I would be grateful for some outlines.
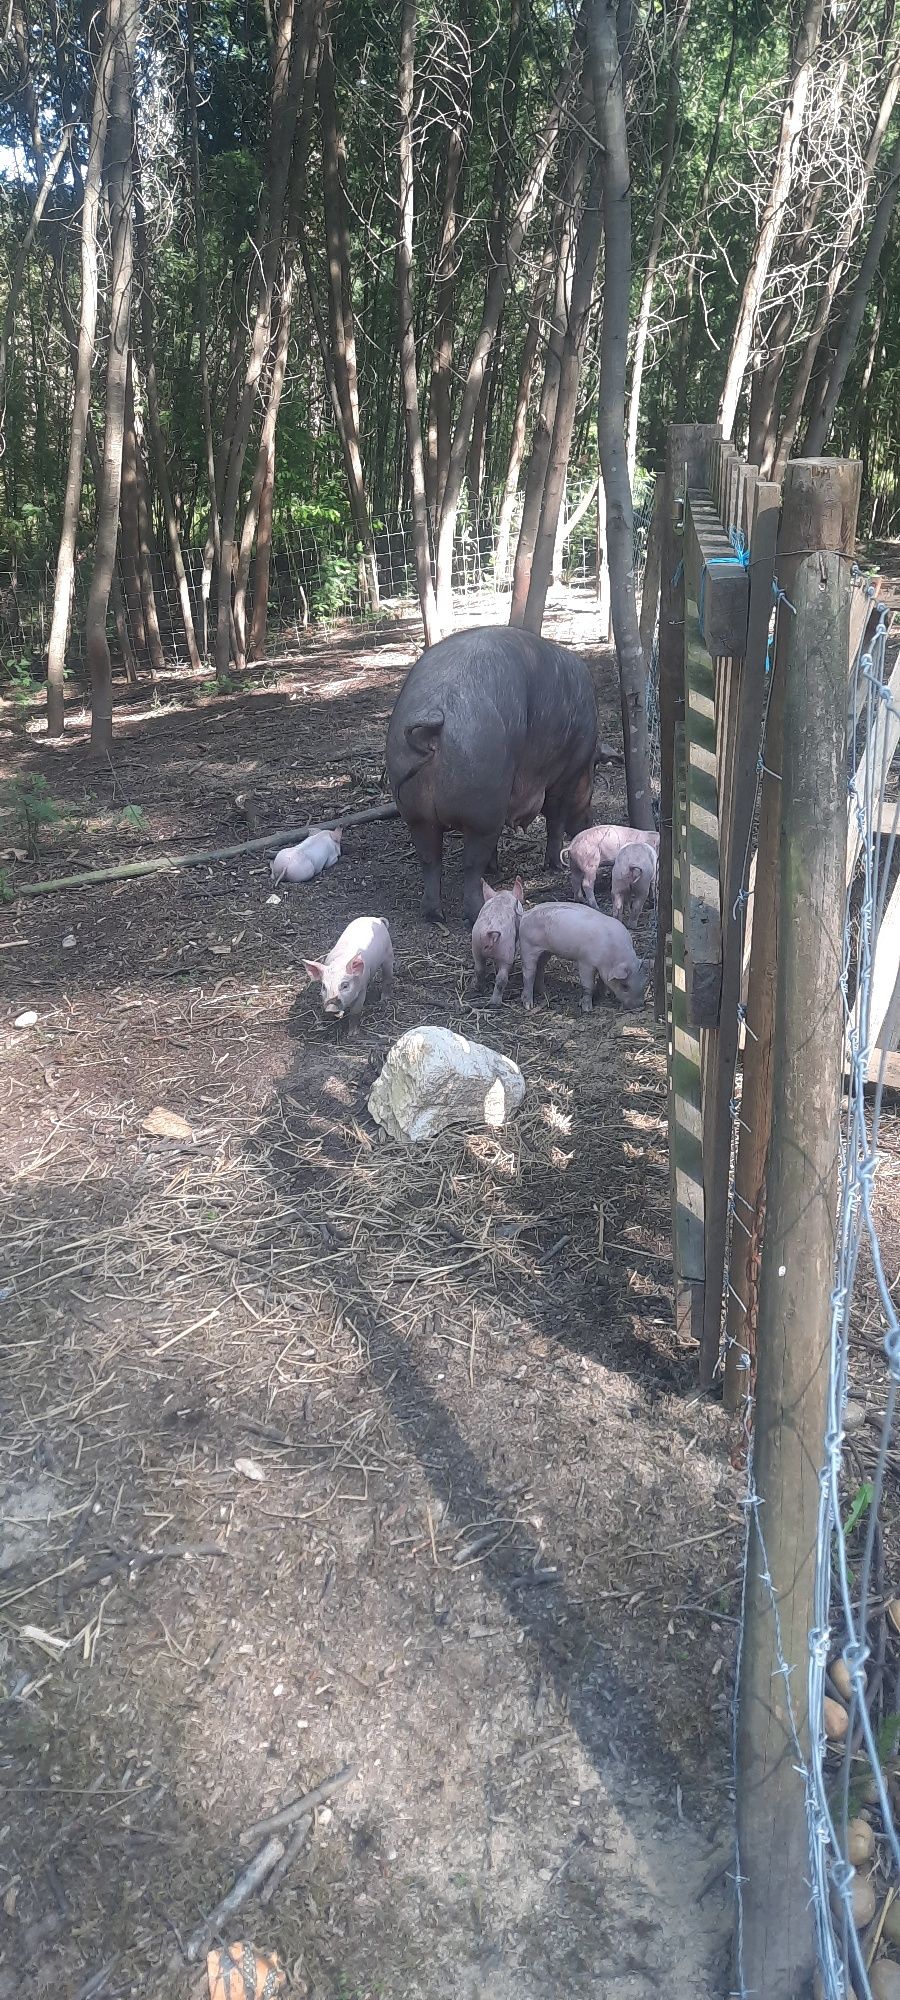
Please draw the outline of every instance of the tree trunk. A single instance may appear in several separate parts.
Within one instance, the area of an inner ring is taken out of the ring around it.
[[[17,307],[20,298],[29,256],[49,197],[69,148],[72,128],[66,126],[48,169],[37,190],[29,219],[9,276],[7,295],[0,335],[0,457],[3,453],[7,376]]]
[[[749,360],[757,316],[775,247],[784,225],[798,146],[805,123],[814,59],[819,41],[824,0],[804,0],[794,39],[788,85],[785,96],[771,182],[756,237],[744,285],[719,410],[719,419],[725,438],[730,439]]]
[[[48,735],[55,738],[63,734],[65,661],[74,581],[77,534],[81,498],[98,302],[98,221],[108,117],[108,98],[114,46],[119,30],[122,0],[108,0],[105,32],[94,75],[88,154],[83,186],[81,225],[81,299],[68,461],[48,655]]]
[[[235,626],[242,665],[246,649],[246,597],[252,547],[259,526],[260,534],[255,568],[254,609],[250,650],[253,658],[264,652],[273,515],[276,431],[287,366],[299,257],[300,218],[305,206],[308,150],[314,114],[319,50],[315,41],[308,58],[301,114],[296,127],[276,341],[255,472],[241,536],[234,597]],[[259,590],[260,618],[255,613]],[[263,523],[264,497],[267,517]]]
[[[165,670],[165,655],[160,628],[153,571],[154,541],[150,487],[144,449],[143,429],[137,406],[137,368],[131,355],[130,370],[133,379],[135,403],[133,421],[139,550],[140,586],[151,671],[154,679]]]
[[[862,175],[855,199],[840,229],[830,270],[820,293],[812,321],[797,368],[784,420],[772,477],[779,482],[783,477],[785,464],[793,445],[819,349],[865,208],[867,195],[900,88],[900,58],[897,58],[888,78],[864,158]]]
[[[221,510],[221,548],[219,556],[215,653],[217,679],[227,679],[233,624],[232,587],[238,500],[252,412],[269,344],[275,280],[280,256],[283,214],[300,96],[304,80],[314,0],[282,0],[278,12],[270,94],[268,188],[262,231],[261,275],[251,345],[230,444]]]
[[[900,195],[900,138],[894,151],[888,176],[873,218],[872,227],[857,277],[849,293],[848,301],[830,370],[813,408],[802,448],[803,458],[820,456],[830,434],[837,405],[863,322],[867,302]]]
[[[533,427],[520,526],[515,558],[509,624],[523,624],[530,583],[533,554],[539,527],[541,505],[553,433],[565,332],[569,316],[573,275],[574,216],[587,168],[588,147],[586,142],[571,135],[554,214],[553,227],[556,255],[553,310],[548,331],[544,370],[537,416]],[[579,131],[589,113],[589,98],[583,92],[578,121]]]
[[[351,301],[350,246],[345,185],[345,143],[337,121],[334,68],[330,37],[326,37],[319,66],[318,90],[322,132],[324,221],[329,280],[329,310],[335,384],[342,409],[350,487],[349,498],[357,540],[362,550],[370,608],[377,609],[379,598],[377,568],[362,455],[354,314]]]
[[[521,0],[511,0],[508,54],[501,92],[499,115],[499,134],[496,146],[487,246],[488,254],[485,301],[492,274],[503,254],[509,198],[509,176],[514,153],[520,78],[525,42]],[[480,519],[485,464],[487,433],[503,313],[502,307],[496,340],[488,356],[474,417],[468,460],[468,481],[470,512],[474,523]]]
[[[452,393],[456,287],[460,262],[457,235],[461,204],[469,115],[467,106],[460,108],[448,138],[440,237],[435,282],[435,318],[429,411],[427,460],[425,472],[428,504],[433,522],[438,520],[447,479],[452,433]],[[405,144],[404,133],[405,122],[401,111],[401,144]],[[410,188],[409,201],[412,209],[414,191]],[[401,237],[403,232],[404,212],[401,207]],[[401,161],[401,174],[407,172]]]
[[[737,0],[733,0],[729,49],[714,127],[695,209],[693,222],[685,259],[684,289],[677,316],[679,327],[672,363],[673,376],[677,385],[675,406],[676,422],[683,422],[687,406],[695,341],[694,302],[698,254],[702,231],[706,222],[710,191],[717,161],[736,64],[738,25]]]
[[[598,441],[607,512],[607,533],[612,617],[619,667],[629,824],[638,829],[653,830],[645,672],[636,602],[633,545],[633,510],[625,441],[625,395],[631,279],[631,190],[622,71],[631,25],[629,0],[620,6],[618,30],[616,0],[594,0],[589,29],[597,135],[603,158],[604,300],[601,336]]]
[[[505,481],[499,514],[494,566],[495,579],[501,584],[506,582],[511,524],[517,495],[524,449],[533,374],[540,334],[542,315],[555,262],[555,246],[551,235],[546,245],[535,285],[522,354]]]
[[[458,510],[475,412],[487,361],[495,340],[506,295],[532,217],[538,203],[558,137],[564,109],[581,61],[583,23],[589,0],[582,0],[569,50],[536,151],[512,216],[503,255],[490,277],[481,324],[464,385],[453,439],[438,536],[437,561],[437,595],[438,619],[443,631],[452,627],[452,563]]]
[[[527,630],[540,634],[553,566],[558,531],[562,517],[565,485],[577,405],[578,389],[590,316],[593,288],[602,230],[602,167],[600,157],[595,156],[576,237],[574,269],[568,318],[563,339],[553,429],[543,493],[539,526],[535,541],[527,601],[522,622]]]
[[[287,367],[296,272],[296,250],[285,279],[280,300],[277,340],[263,422],[258,457],[242,530],[234,593],[234,612],[240,664],[246,651],[246,597],[251,554],[261,512],[263,492],[269,489],[269,548],[271,541],[272,497],[274,490],[275,442],[278,414]],[[266,626],[263,622],[263,646]]]
[[[416,0],[403,0],[398,81],[399,137],[399,224],[396,267],[399,349],[413,520],[413,533],[417,583],[427,648],[441,637],[431,566],[425,472],[420,419],[412,283],[414,216],[414,150],[413,119],[416,18]]]
[[[91,748],[108,754],[112,746],[112,692],[111,665],[106,626],[117,541],[133,279],[132,165],[134,60],[139,28],[139,0],[121,0],[109,88],[109,111],[104,175],[108,197],[110,221],[110,322],[106,382],[106,409],[102,479],[98,500],[94,561],[86,617],[86,658],[90,675],[92,707]]]
[[[682,0],[673,28],[661,167],[653,222],[635,328],[627,428],[627,457],[629,480],[633,484],[636,468],[640,401],[656,273],[666,218],[666,210],[674,163],[680,95],[680,71],[681,45],[690,15],[692,0]]]
[[[131,358],[129,354],[126,388],[122,467],[120,487],[119,559],[126,606],[134,649],[140,657],[147,658],[148,645],[145,628],[141,582],[141,550],[139,520],[138,479]],[[102,472],[97,481],[98,495],[102,482]]]
[[[160,415],[156,362],[153,310],[144,212],[137,160],[133,164],[136,271],[140,293],[143,356],[150,438],[158,494],[162,508],[177,587],[189,663],[193,671],[199,671],[201,663],[194,626],[190,594],[170,485]]]
[[[208,310],[205,253],[205,236],[201,192],[197,107],[194,0],[186,0],[186,24],[185,75],[194,230],[195,282],[195,316],[198,338],[198,360],[207,485],[210,509],[208,533],[213,555],[220,554],[220,528],[211,407],[208,344]],[[202,649],[205,657],[208,649],[208,608],[211,572],[204,561],[201,591],[203,628],[202,633]]]

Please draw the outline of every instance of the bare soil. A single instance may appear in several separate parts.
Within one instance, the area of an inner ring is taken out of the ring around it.
[[[205,1993],[203,1961],[186,1968],[181,1947],[260,1846],[243,1829],[349,1764],[354,1767],[271,1902],[251,1901],[224,1931],[280,1955],[296,1992],[324,2000],[543,2000],[552,1995],[641,2000],[649,1993],[717,2000],[729,1989],[730,1698],[742,1534],[740,1462],[720,1408],[695,1393],[695,1358],[673,1339],[664,1044],[650,1007],[631,1017],[601,1002],[583,1019],[574,972],[550,965],[547,1010],[474,1008],[456,847],[447,865],[447,931],[420,923],[418,873],[404,827],[394,820],[348,833],[339,867],[275,900],[259,856],[16,904],[0,929],[5,1367],[0,1390],[0,1655],[6,1697],[0,1767],[0,1996]],[[120,697],[114,766],[91,764],[78,703],[62,748],[11,722],[3,746],[8,776],[42,775],[70,820],[50,830],[39,862],[4,863],[12,881],[244,838],[234,795],[252,791],[266,831],[378,802],[386,717],[417,639],[413,621],[379,632],[311,636],[298,655],[253,671],[224,699],[179,676]],[[365,1099],[391,1041],[422,1021],[464,1029],[516,1057],[528,1082],[522,1117],[499,1136],[459,1134],[412,1154],[378,1140]],[[392,1000],[366,1009],[358,1037],[340,1038],[300,968],[363,911],[389,918],[399,967]],[[502,846],[502,878],[522,872],[529,897],[555,897],[536,828]],[[612,659],[593,655],[604,736],[620,739]],[[160,1140],[141,1128],[158,1105],[188,1121],[190,1139]],[[621,772],[598,779],[597,814],[623,814]]]

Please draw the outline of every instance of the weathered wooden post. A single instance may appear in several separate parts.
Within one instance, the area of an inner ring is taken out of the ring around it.
[[[747,1005],[747,1033],[742,1064],[741,1114],[734,1191],[736,1227],[732,1230],[724,1376],[725,1407],[736,1410],[747,1391],[758,1291],[759,1266],[766,1211],[766,1161],[772,1117],[772,1078],[778,926],[778,862],[782,787],[777,775],[781,771],[783,711],[789,649],[793,641],[792,614],[784,608],[778,618],[766,729],[752,913],[752,934]],[[854,549],[860,471],[840,460],[797,461],[786,468],[777,549],[777,583],[791,604],[804,551],[815,548],[850,556]],[[841,790],[846,814],[846,782]]]
[[[800,1763],[809,1757],[808,1634],[812,1625],[819,1473],[823,1460],[842,1093],[842,961],[846,847],[847,667],[851,589],[848,566],[834,548],[851,549],[861,480],[859,464],[813,459],[788,466],[779,577],[792,602],[781,663],[783,708],[777,910],[778,942],[773,1044],[773,1110],[767,1172],[767,1216],[760,1279],[751,1509],[737,1729],[737,1826],[743,1950],[738,1972],[741,1988],[772,2000],[793,2000],[808,1989],[814,1965],[805,1787]]]

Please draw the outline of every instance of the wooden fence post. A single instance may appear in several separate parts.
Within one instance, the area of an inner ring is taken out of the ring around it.
[[[819,1480],[824,1444],[842,1085],[842,970],[846,848],[847,666],[851,589],[847,561],[823,550],[827,521],[851,542],[861,479],[858,463],[816,460],[789,465],[784,503],[792,540],[781,539],[793,572],[784,654],[778,909],[781,928],[774,1019],[773,1114],[767,1174],[768,1212],[761,1264],[751,1510],[738,1712],[736,1796],[743,1949],[739,1983],[769,2000],[793,2000],[807,1989],[814,1965],[805,1787],[798,1763],[809,1756],[808,1634],[812,1624]]]
[[[655,996],[657,1019],[666,1018],[666,950],[672,927],[672,851],[673,763],[676,724],[684,718],[684,604],[682,531],[676,516],[688,484],[702,483],[707,444],[721,433],[717,426],[694,424],[671,426],[668,431],[662,503],[659,650],[660,784],[660,850],[658,879],[657,946]]]
[[[778,861],[782,786],[774,774],[781,772],[783,704],[793,620],[786,608],[778,617],[766,731],[752,911],[752,930],[746,1015],[747,1031],[742,1064],[741,1119],[735,1175],[735,1226],[732,1231],[723,1396],[727,1409],[736,1410],[748,1389],[753,1352],[759,1269],[766,1208],[766,1159],[772,1115],[772,1081],[776,967],[778,951]],[[836,459],[791,462],[785,472],[776,566],[778,586],[792,604],[799,565],[805,551],[815,547],[850,556],[854,548],[860,477],[858,469]],[[841,787],[846,814],[846,780]]]

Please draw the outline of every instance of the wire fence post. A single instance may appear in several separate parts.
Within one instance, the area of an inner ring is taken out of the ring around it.
[[[843,1059],[843,936],[846,853],[847,672],[851,589],[848,563],[837,550],[852,548],[860,486],[859,464],[812,459],[787,468],[778,583],[785,590],[791,568],[791,597],[778,671],[783,674],[776,924],[781,917],[772,1038],[772,1118],[766,1175],[767,1217],[760,1272],[752,1473],[749,1488],[748,1549],[737,1692],[737,1991],[769,2000],[792,2000],[808,1989],[815,1963],[810,1877],[807,1777],[810,1759],[807,1669],[815,1609],[816,1540],[830,1364],[830,1310],[838,1197]]]

